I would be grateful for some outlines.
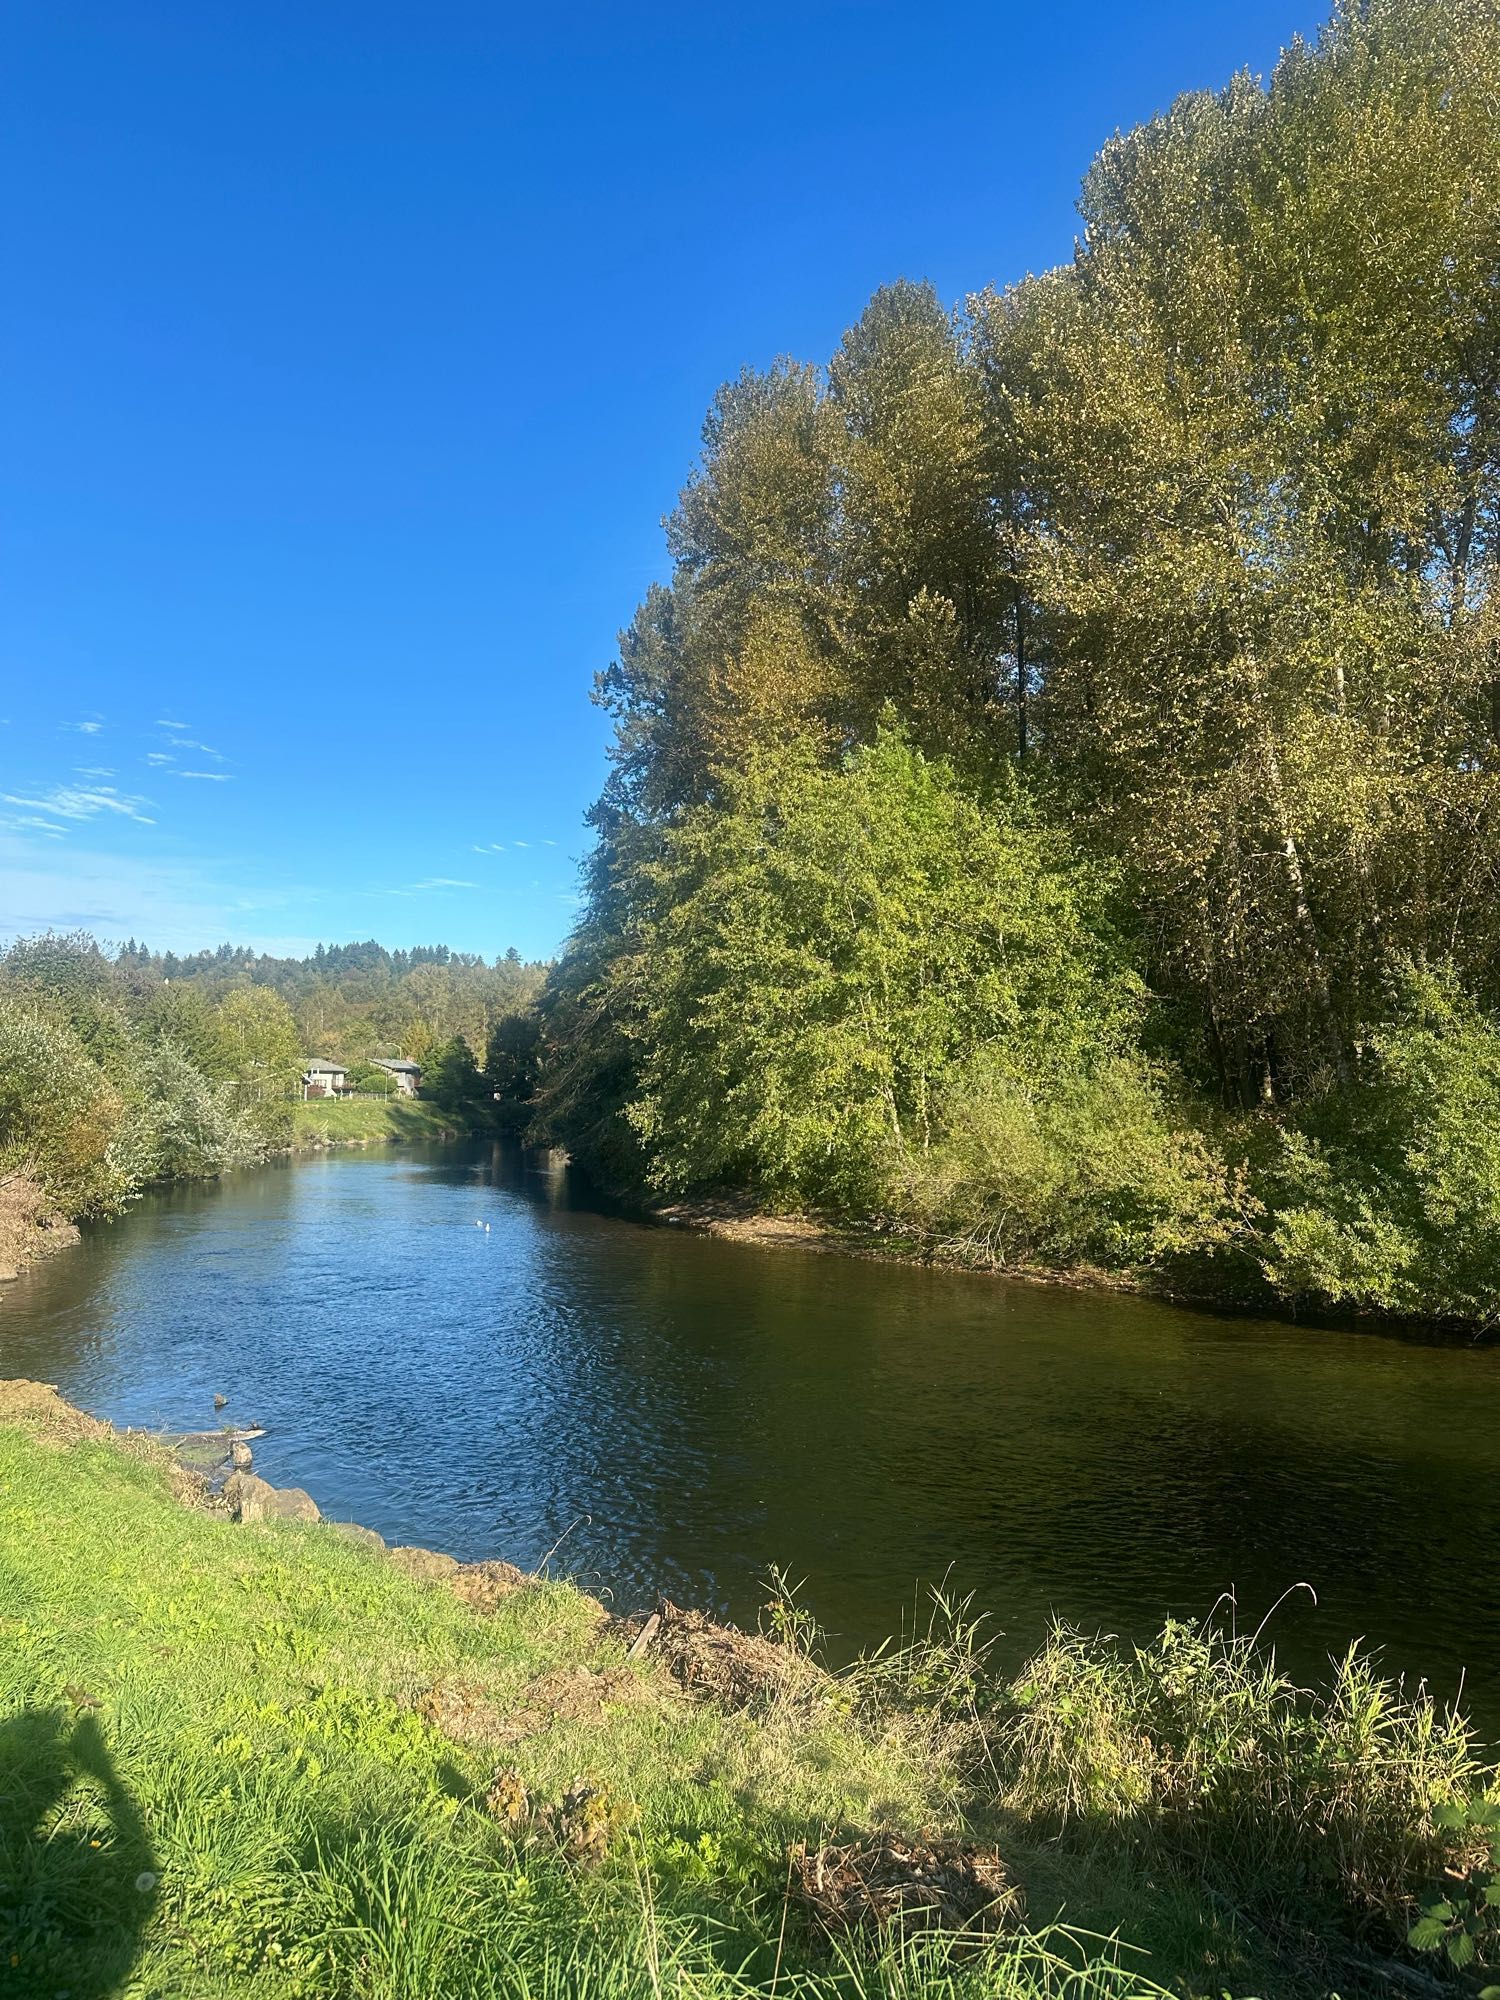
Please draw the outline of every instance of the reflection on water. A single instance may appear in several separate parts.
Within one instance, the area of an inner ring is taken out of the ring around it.
[[[9,1288],[0,1307],[0,1373],[36,1375],[117,1423],[211,1426],[215,1390],[230,1396],[229,1417],[266,1425],[256,1469],[397,1540],[533,1564],[560,1542],[559,1563],[631,1606],[657,1591],[751,1617],[770,1561],[808,1577],[808,1599],[845,1648],[877,1639],[909,1616],[915,1586],[949,1573],[993,1612],[1014,1652],[1034,1644],[1049,1612],[1135,1634],[1169,1611],[1202,1615],[1231,1586],[1251,1626],[1290,1583],[1312,1582],[1275,1620],[1282,1648],[1302,1670],[1361,1634],[1448,1694],[1466,1665],[1468,1699],[1493,1730],[1500,1721],[1500,1354],[1206,1316],[1147,1302],[694,1238],[575,1206],[561,1162],[488,1147],[332,1153],[154,1197]]]

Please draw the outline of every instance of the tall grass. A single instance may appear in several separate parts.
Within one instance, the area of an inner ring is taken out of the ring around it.
[[[1438,1706],[1427,1691],[1385,1678],[1352,1648],[1318,1691],[1296,1686],[1255,1639],[1171,1620],[1151,1646],[1129,1647],[1056,1625],[1047,1643],[1007,1690],[991,1731],[1008,1809],[1061,1830],[1134,1841],[1219,1889],[1263,1903],[1269,1898],[1316,1900],[1383,1917],[1398,1936],[1413,1896],[1455,1858],[1453,1835],[1434,1818],[1435,1810],[1485,1792],[1495,1781],[1463,1716]]]

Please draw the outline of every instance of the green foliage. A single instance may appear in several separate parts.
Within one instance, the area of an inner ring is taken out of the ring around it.
[[[188,1178],[210,1178],[232,1168],[253,1163],[264,1154],[263,1138],[249,1114],[236,1107],[234,1081],[211,1082],[185,1052],[167,1040],[145,1049],[129,1081],[130,1094],[116,1153],[132,1186]]]
[[[505,1015],[491,1028],[482,1076],[485,1089],[495,1104],[498,1118],[504,1130],[517,1134],[531,1122],[540,1081],[542,1021],[535,1012]]]
[[[674,575],[643,602],[597,692],[617,731],[583,922],[544,1002],[535,1127],[618,1178],[674,1191],[725,1185],[889,1219],[960,1256],[1151,1269],[1243,1296],[1252,1270],[1284,1297],[1485,1321],[1498,1287],[1486,1029],[1428,1026],[1403,1073],[1403,967],[1451,963],[1451,1009],[1500,1005],[1500,329],[1494,213],[1500,212],[1500,13],[1456,0],[1375,0],[1339,9],[1315,44],[1293,42],[1265,86],[1245,74],[1106,144],[1084,182],[1085,232],[1071,263],[948,313],[926,286],[881,289],[823,370],[791,360],[721,390],[669,531]],[[1130,919],[1111,933],[1081,901],[1099,992],[1140,979],[1130,1025],[1089,1026],[1015,970],[1037,947],[1020,882],[1072,880],[1088,855]],[[960,779],[969,805],[924,804],[886,768],[896,736]]]
[[[115,1206],[130,1184],[113,1151],[125,1110],[119,1093],[109,1084],[68,1025],[45,1012],[29,987],[0,991],[0,1178],[15,1176],[39,1186],[58,1215],[70,1217],[103,1213]]]
[[[1183,1260],[1208,1256],[1238,1242],[1251,1204],[1239,1177],[1225,1165],[1210,1138],[1183,1116],[1161,1075],[1135,1051],[1088,1056],[1060,1075],[1018,1075],[1013,1062],[989,1053],[953,1077],[940,1105],[941,1140],[911,1170],[903,1210],[963,1260],[998,1266],[1034,1261],[1066,1266],[1080,1261],[1113,1268],[1178,1267]]]
[[[266,987],[248,986],[231,990],[217,1006],[217,1028],[220,1042],[228,1050],[236,1103],[268,1139],[282,1139],[289,1128],[290,1107],[304,1064],[301,1036],[290,1008],[280,994]]]
[[[445,1111],[456,1112],[477,1106],[486,1095],[473,1053],[463,1036],[456,1036],[429,1051],[423,1066],[421,1089],[424,1097]]]
[[[1500,1961],[1500,1801],[1477,1798],[1436,1806],[1431,1814],[1434,1825],[1453,1838],[1455,1849],[1439,1893],[1424,1901],[1408,1933],[1408,1942],[1418,1950],[1441,1952],[1454,1970],[1463,1970],[1478,1962]],[[1500,1988],[1489,1988],[1487,2000],[1497,2000]]]
[[[743,1180],[778,1198],[868,1207],[881,1203],[904,1162],[933,1144],[937,1095],[950,1068],[995,1045],[1018,1071],[1067,1068],[1089,1044],[1119,1034],[1135,995],[1128,975],[1108,974],[1084,913],[1098,891],[1057,838],[1030,824],[1019,801],[984,807],[891,728],[839,769],[829,771],[799,746],[724,781],[724,805],[696,810],[668,832],[652,876],[654,913],[632,962],[646,1052],[630,1117],[651,1150],[655,1184],[675,1191]]]
[[[389,1071],[384,1070],[371,1063],[355,1063],[349,1068],[347,1078],[350,1088],[355,1092],[386,1096],[392,1096],[397,1088],[395,1080]]]
[[[1331,1686],[1312,1693],[1299,1689],[1254,1641],[1172,1620],[1152,1645],[1131,1648],[1060,1627],[1012,1684],[994,1720],[996,1753],[1009,1804],[1085,1838],[1112,1830],[1235,1897],[1251,1897],[1268,1909],[1287,1899],[1334,1898],[1401,1923],[1413,1890],[1466,1850],[1447,1813],[1489,1778],[1462,1717],[1381,1677],[1355,1649],[1338,1663]]]
[[[1284,1136],[1264,1180],[1272,1210],[1262,1259],[1273,1284],[1290,1296],[1399,1311],[1484,1320],[1500,1290],[1500,1027],[1463,992],[1451,967],[1421,970],[1407,965],[1394,976],[1386,1017],[1369,1035],[1350,1083],[1306,1107],[1297,1130]]]

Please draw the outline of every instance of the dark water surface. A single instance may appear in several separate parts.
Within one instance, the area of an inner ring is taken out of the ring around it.
[[[1299,1579],[1319,1594],[1287,1603],[1272,1627],[1284,1656],[1305,1672],[1359,1634],[1449,1695],[1467,1669],[1467,1699],[1490,1733],[1500,1733],[1500,1353],[1208,1316],[1146,1302],[703,1239],[571,1206],[566,1175],[509,1151],[448,1147],[329,1153],[154,1197],[6,1289],[0,1302],[0,1373],[37,1376],[116,1423],[208,1429],[215,1390],[230,1397],[228,1418],[267,1425],[256,1469],[397,1540],[534,1565],[559,1541],[558,1562],[629,1609],[661,1589],[681,1600],[752,1617],[768,1562],[808,1577],[807,1599],[846,1651],[899,1627],[919,1584],[951,1575],[993,1612],[1014,1655],[1033,1645],[1052,1609],[1079,1623],[1144,1634],[1167,1611],[1201,1616],[1233,1586],[1243,1629]]]

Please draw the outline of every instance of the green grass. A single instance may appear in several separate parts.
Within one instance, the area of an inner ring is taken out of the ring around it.
[[[293,1150],[309,1150],[328,1144],[452,1139],[472,1129],[471,1123],[422,1100],[394,1096],[390,1098],[310,1099],[293,1105],[291,1146]]]
[[[950,1618],[931,1644],[859,1671],[818,1698],[738,1714],[686,1701],[658,1665],[629,1663],[590,1600],[564,1583],[537,1583],[482,1613],[323,1525],[235,1525],[177,1500],[164,1461],[111,1441],[62,1442],[19,1424],[0,1426],[0,1995],[211,2000],[252,1990],[266,2000],[622,2000],[667,1993],[703,2000],[1113,2000],[1160,1994],[1325,1992],[1319,1970],[1236,1909],[1253,1897],[1254,1825],[1237,1816],[1235,1703],[1287,1712],[1178,1650],[1168,1672],[1106,1664],[1054,1642],[1026,1682],[986,1692],[973,1631]],[[787,1896],[789,1847],[879,1828],[995,1839],[1026,1892],[1031,1929],[986,1943],[893,1937],[830,1945]],[[513,1765],[532,1800],[555,1808],[579,1779],[590,1783],[607,1850],[586,1866],[541,1832],[512,1837],[485,1803],[492,1777]],[[1227,1790],[1182,1785],[1180,1744],[1149,1765],[1138,1746],[1182,1670],[1210,1684],[1195,1710]],[[1220,1832],[1244,1865],[1227,1897],[1213,1888]],[[475,1715],[507,1729],[510,1741],[483,1740]],[[1201,1789],[1207,1830],[1186,1833]],[[1430,1783],[1441,1791],[1449,1766],[1435,1753]],[[1274,1811],[1294,1820],[1297,1801],[1276,1793]],[[1340,1992],[1360,1990],[1340,1963]]]
[[[596,1607],[566,1584],[540,1584],[482,1615],[323,1527],[236,1526],[175,1501],[161,1465],[102,1442],[58,1447],[12,1427],[0,1430],[0,1991],[31,1996],[140,1995],[346,1995],[464,2000],[466,1995],[811,1994],[1146,1992],[1151,1984],[1099,1968],[1076,1986],[1077,1946],[1030,1941],[952,1966],[914,1946],[841,1963],[783,1912],[788,1843],[849,1826],[950,1824],[956,1811],[955,1776],[924,1753],[926,1729],[863,1725],[838,1708],[736,1716],[680,1700],[657,1668],[626,1666],[620,1647],[596,1641]],[[496,1761],[516,1764],[534,1797],[556,1802],[581,1775],[599,1786],[616,1832],[604,1863],[584,1870],[542,1840],[513,1844],[483,1807]],[[528,1735],[504,1751],[466,1746],[424,1718],[415,1705],[432,1686],[528,1719]]]

